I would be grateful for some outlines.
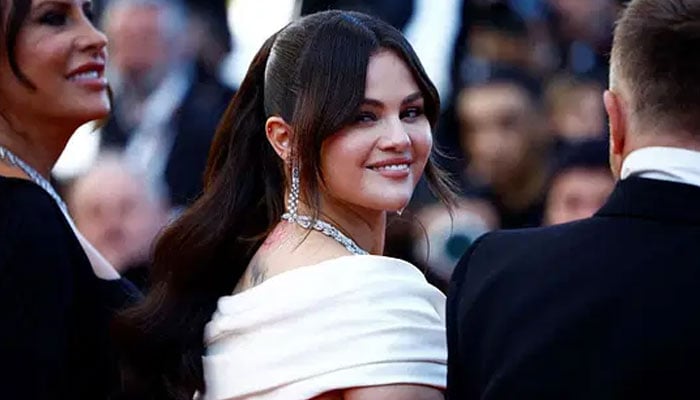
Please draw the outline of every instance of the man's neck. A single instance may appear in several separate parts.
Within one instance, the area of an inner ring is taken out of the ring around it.
[[[688,130],[673,130],[653,128],[647,130],[637,129],[641,126],[635,126],[631,133],[628,134],[626,140],[625,157],[634,151],[644,148],[657,147],[680,148],[695,151],[700,151],[700,134],[696,134]]]

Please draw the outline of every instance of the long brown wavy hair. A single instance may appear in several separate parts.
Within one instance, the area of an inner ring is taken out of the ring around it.
[[[292,160],[299,160],[301,181],[305,183],[303,196],[318,211],[320,172],[320,152],[322,141],[353,121],[363,98],[369,58],[380,49],[392,50],[407,63],[424,97],[427,117],[434,130],[439,114],[439,97],[412,48],[399,31],[387,24],[364,14],[352,12],[328,11],[307,16],[290,24],[269,38],[256,55],[240,87],[222,118],[211,149],[205,177],[204,193],[193,206],[163,233],[156,245],[152,274],[152,290],[143,303],[125,313],[116,328],[117,338],[126,356],[124,387],[129,399],[191,399],[195,391],[205,392],[201,359],[204,353],[203,329],[214,313],[218,298],[231,294],[254,254],[284,213],[285,165],[267,141],[264,126],[268,116],[280,116],[292,126]],[[451,192],[446,176],[430,159],[424,175],[438,196],[448,201]]]

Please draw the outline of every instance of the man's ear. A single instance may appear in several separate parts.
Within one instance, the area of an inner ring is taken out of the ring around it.
[[[622,165],[624,160],[627,135],[629,124],[624,104],[620,96],[612,91],[608,90],[604,94],[604,103],[606,111],[608,115],[610,136],[609,145],[609,156],[611,172],[617,179],[621,179]]]
[[[289,159],[291,148],[290,142],[291,138],[291,128],[281,117],[273,116],[268,118],[265,125],[266,135],[269,142],[280,158],[282,158],[286,163]]]
[[[608,115],[610,136],[610,152],[615,155],[620,156],[624,153],[625,142],[627,134],[628,125],[623,103],[617,94],[610,90],[606,90],[604,94],[604,103],[606,111]]]

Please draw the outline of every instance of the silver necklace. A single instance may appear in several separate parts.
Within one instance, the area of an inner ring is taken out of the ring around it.
[[[288,199],[288,211],[283,214],[281,218],[282,220],[295,223],[306,229],[313,229],[333,239],[345,247],[352,255],[367,255],[369,253],[356,244],[354,241],[328,222],[312,218],[308,216],[298,214],[300,191],[300,180],[298,167],[294,166],[292,170],[290,195]]]
[[[333,239],[345,247],[348,251],[354,255],[367,255],[369,253],[356,244],[352,239],[345,235],[332,225],[324,221],[316,219],[316,220],[308,216],[300,215],[293,216],[289,213],[286,213],[281,216],[282,220],[296,223],[305,229],[313,229]]]
[[[30,179],[44,190],[53,198],[64,213],[67,213],[67,206],[55,190],[47,179],[46,179],[32,167],[8,149],[0,145],[0,160],[4,160],[11,165],[15,166],[22,170]]]

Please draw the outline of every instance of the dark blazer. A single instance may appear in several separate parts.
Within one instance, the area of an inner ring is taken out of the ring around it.
[[[181,105],[177,109],[171,121],[174,131],[173,146],[167,158],[164,176],[165,183],[169,191],[171,203],[175,206],[187,206],[201,193],[203,182],[203,175],[211,143],[220,119],[234,94],[233,90],[206,73],[202,68],[198,68],[195,78]],[[129,133],[116,118],[111,118],[102,129],[101,148],[124,148],[129,138]],[[117,101],[115,107],[119,107]]]
[[[448,399],[460,399],[665,399],[700,398],[700,213],[700,187],[640,178],[631,178],[620,182],[603,208],[591,219],[545,228],[495,232],[482,237],[465,254],[454,272],[447,300],[448,368]]]

